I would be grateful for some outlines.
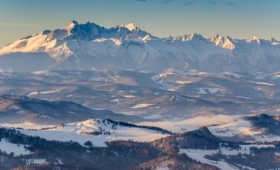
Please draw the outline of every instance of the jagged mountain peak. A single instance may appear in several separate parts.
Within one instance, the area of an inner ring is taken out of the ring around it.
[[[64,28],[66,30],[71,30],[76,27],[82,27],[80,28],[90,27],[94,27],[98,26],[96,27],[101,27],[101,26],[93,22],[89,22],[89,21],[83,24],[81,24],[74,20],[73,20],[67,24]]]
[[[259,45],[261,43],[261,39],[255,36],[252,37],[248,39],[247,38],[247,42],[257,42]]]
[[[278,42],[275,38],[271,37],[269,40],[271,43],[276,42]]]
[[[77,21],[73,20],[69,23],[68,23],[64,29],[66,30],[70,30],[73,29],[76,25],[80,25],[79,24]]]
[[[198,41],[205,40],[205,39],[201,34],[195,33],[191,33],[191,34],[180,36],[171,37],[172,40],[175,41],[192,41],[190,40],[194,41]]]
[[[68,34],[66,38],[73,39],[79,39],[89,41],[93,40],[102,36],[101,34],[106,30],[104,27],[102,27],[99,25],[92,22],[88,22],[84,24],[80,24],[76,21],[73,21],[69,23],[64,29],[65,30],[69,33]]]
[[[108,32],[110,36],[113,36],[113,38],[126,39],[132,39],[136,40],[136,39],[144,41],[155,39],[158,38],[154,36],[147,32],[142,30],[133,23],[127,23],[129,24],[116,25],[115,27],[109,28],[107,32]]]
[[[40,33],[42,35],[46,35],[52,32],[51,30],[45,30]]]
[[[218,34],[217,34],[211,38],[211,41],[214,42],[221,40],[230,40],[231,42],[232,38],[228,36],[222,36]]]
[[[204,40],[205,38],[200,34],[196,33],[192,33],[188,35],[189,40]]]
[[[280,45],[280,41],[279,41],[274,38],[270,38],[269,40],[272,46],[273,45]]]
[[[116,25],[116,26],[109,29],[109,30],[116,29],[119,31],[123,29],[124,29],[130,32],[138,32],[143,31],[133,23],[128,23],[126,24]]]
[[[120,27],[124,27],[131,31],[134,31],[138,29],[138,27],[133,23],[127,23],[129,24],[124,24],[120,25]]]
[[[227,49],[234,49],[235,47],[233,39],[227,36],[222,36],[218,34],[217,34],[213,37],[212,37],[210,41],[214,43],[215,43],[216,46],[220,46]]]

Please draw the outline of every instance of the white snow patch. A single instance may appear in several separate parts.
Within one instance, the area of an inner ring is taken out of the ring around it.
[[[49,91],[44,91],[38,92],[41,94],[49,94],[59,92],[61,90],[51,90]]]
[[[211,94],[219,92],[221,89],[219,88],[210,88],[207,87],[203,88],[196,88],[199,90],[198,94],[208,94],[208,90],[210,94],[211,92]]]
[[[32,72],[32,74],[39,75],[44,75],[49,76],[60,77],[66,79],[70,78],[68,77],[62,76],[62,75],[56,72],[52,72],[42,71],[38,71],[36,72]]]
[[[265,82],[259,82],[251,81],[249,82],[254,83],[260,85],[273,86],[274,86],[276,85],[271,83]]]
[[[44,91],[38,92],[37,91],[31,92],[27,95],[29,97],[40,94],[49,94],[58,92],[61,91],[57,89],[57,90]]]
[[[193,82],[191,81],[185,81],[177,80],[176,83],[179,84],[189,84]]]
[[[244,99],[248,99],[248,100],[252,98],[244,96],[232,96],[234,97]]]
[[[65,97],[69,98],[75,96],[73,95],[75,94],[70,94]]]
[[[38,94],[38,92],[34,91],[36,92],[31,92],[27,95],[28,97],[33,96]]]
[[[122,24],[121,26],[126,28],[131,31],[133,31],[137,29],[137,28],[133,23],[129,23],[127,24]]]
[[[9,109],[19,110],[20,108],[20,106],[14,105],[12,105]]]
[[[30,154],[30,151],[26,150],[24,147],[24,145],[16,144],[10,143],[4,139],[3,138],[0,142],[0,149],[3,153],[3,151],[7,153],[7,154],[14,153],[15,156],[23,155],[27,155]]]
[[[116,103],[119,103],[119,99],[111,99],[113,100],[109,100]]]
[[[128,98],[133,98],[137,96],[132,95],[123,95],[123,97]]]
[[[270,135],[256,135],[252,137],[256,140],[255,141],[265,142],[269,142],[280,141],[280,136]]]
[[[196,70],[191,70],[187,72],[186,71],[186,75],[193,76],[204,76],[209,74],[205,72],[201,72]]]
[[[153,105],[154,104],[142,103],[140,104],[138,104],[132,107],[131,108],[135,109],[148,107]]]
[[[278,156],[280,156],[280,153],[278,152],[273,153]]]
[[[156,168],[156,170],[169,170],[168,166],[164,163],[160,163]]]
[[[28,164],[26,165],[37,164],[42,164],[47,163],[46,159],[28,159],[26,163]]]

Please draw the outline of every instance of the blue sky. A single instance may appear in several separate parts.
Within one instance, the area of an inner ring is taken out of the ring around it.
[[[273,37],[280,40],[280,0],[0,0],[0,47],[12,42],[17,39],[40,32],[47,29],[52,30],[58,28],[62,28],[73,19],[80,23],[84,23],[88,21],[93,22],[105,27],[111,27],[120,24],[132,22],[140,28],[158,37],[165,37],[171,35],[175,36],[197,32],[208,38],[217,34],[230,36],[234,38],[248,38],[255,36],[267,39]]]

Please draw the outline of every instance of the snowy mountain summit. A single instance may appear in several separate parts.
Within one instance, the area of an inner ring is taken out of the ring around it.
[[[3,71],[31,71],[56,70],[85,70],[115,68],[142,70],[147,70],[156,72],[171,68],[185,71],[194,69],[203,71],[212,72],[234,71],[237,72],[269,72],[280,71],[280,42],[272,38],[268,40],[261,39],[254,37],[247,39],[236,39],[226,36],[216,35],[210,38],[204,38],[202,35],[195,33],[187,35],[163,38],[159,38],[141,29],[132,23],[118,25],[110,28],[106,28],[94,23],[88,22],[84,24],[80,24],[76,21],[72,21],[62,29],[48,30],[20,39],[0,49],[0,69]]]

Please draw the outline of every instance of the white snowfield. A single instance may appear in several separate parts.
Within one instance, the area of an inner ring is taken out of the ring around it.
[[[8,154],[12,154],[16,156],[22,155],[26,155],[30,154],[30,151],[24,148],[24,145],[16,144],[11,143],[4,139],[3,138],[0,142],[0,151],[5,152]]]

